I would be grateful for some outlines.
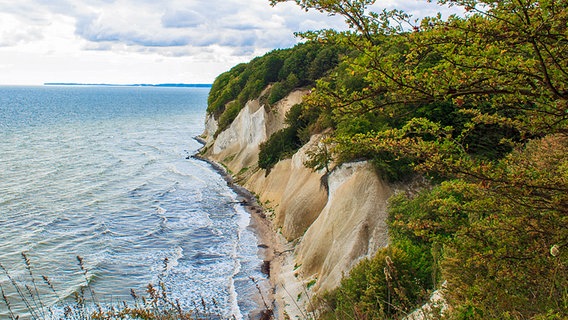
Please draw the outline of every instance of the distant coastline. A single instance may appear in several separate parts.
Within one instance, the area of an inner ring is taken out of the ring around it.
[[[120,87],[181,87],[204,88],[210,88],[213,84],[196,84],[174,83],[152,84],[107,84],[103,83],[99,84],[77,83],[66,83],[50,82],[48,83],[44,83],[44,86],[97,86]]]

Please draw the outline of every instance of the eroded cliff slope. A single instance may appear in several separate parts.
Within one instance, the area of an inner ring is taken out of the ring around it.
[[[316,135],[289,159],[280,160],[269,172],[258,167],[259,145],[277,131],[285,127],[285,114],[294,105],[301,101],[306,91],[296,90],[270,108],[255,100],[249,101],[229,127],[215,136],[217,125],[213,117],[208,115],[205,136],[207,143],[203,150],[204,156],[225,166],[238,182],[256,195],[267,211],[277,239],[271,275],[276,294],[280,315],[303,317],[309,308],[309,299],[339,285],[340,281],[361,258],[369,256],[388,243],[386,220],[386,208],[387,200],[393,192],[390,186],[380,179],[371,165],[365,162],[349,163],[336,167],[325,177],[325,171],[316,172],[304,166],[308,152],[317,146],[322,137]]]

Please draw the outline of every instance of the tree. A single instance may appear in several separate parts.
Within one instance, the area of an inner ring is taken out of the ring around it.
[[[346,95],[338,95],[338,105],[346,108],[357,102],[363,104],[372,98],[381,98],[366,107],[377,109],[394,105],[422,104],[437,101],[452,101],[459,106],[475,114],[478,122],[501,122],[516,126],[526,134],[540,135],[544,132],[565,132],[568,114],[568,63],[567,18],[566,1],[440,1],[440,4],[462,5],[467,12],[465,17],[454,16],[445,21],[438,17],[424,19],[412,32],[393,22],[410,21],[408,16],[398,11],[365,14],[366,6],[375,1],[296,1],[305,9],[325,10],[331,14],[341,14],[356,27],[352,30],[361,36],[357,38],[350,37],[348,42],[362,53],[352,63],[352,73],[364,75],[370,81],[364,90]],[[495,108],[479,114],[474,107],[484,103],[492,104]],[[506,108],[510,115],[504,115],[497,112]]]
[[[217,134],[228,127],[249,100],[260,98],[268,100],[270,104],[274,103],[284,97],[296,88],[304,86],[313,86],[316,79],[314,77],[324,74],[335,67],[339,60],[338,56],[345,50],[338,46],[325,47],[317,42],[308,41],[289,49],[275,50],[261,57],[255,58],[248,63],[239,64],[230,70],[218,76],[213,84],[209,95],[207,112],[221,122]],[[264,89],[272,83],[274,87],[269,97],[259,97]]]
[[[567,267],[568,263],[568,162],[568,1],[506,0],[502,1],[470,0],[439,0],[438,4],[462,7],[464,14],[443,20],[440,15],[414,22],[406,13],[396,10],[373,13],[367,7],[375,1],[320,0],[295,0],[300,7],[344,16],[350,28],[349,32],[307,32],[305,36],[322,41],[347,45],[357,54],[343,60],[345,74],[338,73],[320,81],[306,103],[315,107],[332,109],[338,127],[352,128],[354,123],[343,123],[371,114],[378,121],[370,131],[337,130],[330,144],[339,159],[388,155],[407,159],[415,170],[444,182],[430,191],[423,218],[410,219],[402,214],[393,222],[412,232],[443,243],[443,272],[448,284],[448,296],[456,317],[479,318],[568,317]],[[455,116],[443,119],[437,112],[431,112],[435,106],[442,106]],[[347,86],[346,75],[361,80],[357,86]],[[273,5],[286,0],[270,0]],[[492,149],[500,150],[492,154],[485,152]]]

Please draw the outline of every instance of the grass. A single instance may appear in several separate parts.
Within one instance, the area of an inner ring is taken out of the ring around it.
[[[314,279],[310,281],[309,281],[306,286],[307,288],[308,289],[309,289],[315,285],[317,281],[318,280]]]
[[[239,171],[238,175],[241,175],[249,171],[250,168],[249,167],[245,167],[243,168]]]
[[[82,257],[77,256],[78,267],[84,277],[84,282],[78,291],[74,293],[74,301],[66,302],[58,293],[51,279],[45,276],[37,277],[33,270],[32,263],[26,254],[22,252],[22,258],[25,264],[26,271],[25,278],[16,279],[9,270],[0,263],[0,273],[4,274],[8,281],[4,286],[0,282],[0,309],[4,303],[8,311],[9,319],[13,320],[30,318],[40,320],[55,319],[68,320],[99,319],[103,320],[120,319],[174,320],[189,320],[224,319],[222,316],[212,311],[218,307],[215,300],[209,303],[203,299],[193,303],[193,307],[189,310],[181,306],[180,301],[169,296],[165,284],[160,277],[157,285],[149,284],[144,295],[140,295],[131,289],[131,301],[124,301],[110,305],[103,305],[99,302],[95,293],[90,285],[89,277],[90,273],[86,267]],[[54,298],[57,302],[57,308],[45,302]],[[11,295],[6,293],[9,288],[16,293]],[[24,312],[18,311],[17,305],[23,306]],[[163,264],[166,268],[168,262],[166,258]]]

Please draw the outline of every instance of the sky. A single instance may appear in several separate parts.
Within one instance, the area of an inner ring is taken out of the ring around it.
[[[294,32],[330,28],[340,29],[346,27],[342,17],[332,17],[315,11],[305,12],[292,2],[283,3],[271,8],[268,0],[16,0],[0,0],[0,85],[38,85],[49,82],[96,83],[131,84],[138,83],[212,83],[216,76],[239,63],[244,62],[277,48],[289,48],[302,40],[294,37]],[[379,0],[372,8],[375,12],[384,8],[403,9],[417,17],[432,15],[439,11],[450,12],[424,0]]]

